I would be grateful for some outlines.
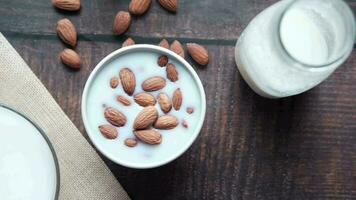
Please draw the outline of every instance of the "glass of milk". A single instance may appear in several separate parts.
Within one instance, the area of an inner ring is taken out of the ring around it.
[[[328,77],[338,67],[347,59],[353,48],[355,37],[355,18],[349,6],[343,0],[282,0],[266,9],[254,18],[243,32],[236,45],[235,54],[236,63],[241,74],[250,87],[257,93],[262,96],[270,98],[280,98],[299,94],[316,86]]]

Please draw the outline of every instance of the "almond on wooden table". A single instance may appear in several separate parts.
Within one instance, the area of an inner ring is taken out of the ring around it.
[[[168,57],[165,55],[163,55],[159,57],[157,61],[157,64],[161,67],[163,67],[167,65],[168,61]]]
[[[128,29],[131,23],[131,18],[130,13],[129,13],[125,11],[120,11],[116,14],[113,25],[113,30],[116,35],[120,35],[126,32]]]
[[[137,144],[137,140],[133,138],[127,138],[126,140],[125,138],[124,144],[129,147],[135,147]]]
[[[178,71],[176,69],[175,65],[174,65],[170,63],[169,63],[166,68],[166,71],[167,77],[170,81],[175,82],[178,80]]]
[[[178,0],[158,0],[158,1],[162,7],[171,12],[175,12],[174,13],[177,11]]]
[[[104,112],[104,116],[109,123],[115,126],[120,127],[124,126],[125,125],[127,120],[125,115],[116,109],[115,108],[107,107]]]
[[[140,92],[142,93],[139,93],[135,95],[134,94],[134,99],[137,104],[144,107],[150,106],[154,106],[156,103],[156,101],[153,95],[150,94],[145,92]]]
[[[143,14],[149,9],[151,2],[151,0],[131,0],[130,4],[129,5],[129,12],[134,15],[138,15],[139,16]]]
[[[57,22],[57,26],[56,28],[57,34],[63,42],[73,47],[75,47],[77,42],[77,33],[74,25],[69,19],[65,18],[63,19],[62,19]]]
[[[160,144],[162,140],[162,137],[160,133],[154,130],[141,130],[139,131],[134,131],[134,134],[138,139],[147,144],[153,145]]]
[[[110,125],[101,125],[97,128],[99,128],[99,130],[105,138],[109,139],[113,139],[117,138],[118,134],[118,132],[116,128],[114,126]]]
[[[167,94],[163,93],[161,93],[157,96],[157,100],[159,104],[161,109],[164,113],[168,113],[172,108],[171,100],[170,99]]]
[[[122,47],[131,46],[131,45],[135,45],[135,41],[131,38],[130,37],[128,38],[123,42]]]
[[[171,44],[170,49],[172,51],[179,55],[183,58],[185,58],[185,55],[184,50],[182,44],[177,40],[173,40],[175,41]]]
[[[52,0],[52,4],[57,8],[69,11],[76,11],[80,9],[80,4],[81,6],[80,0]]]
[[[167,130],[175,128],[178,124],[179,123],[177,118],[173,116],[169,115],[165,115],[158,117],[157,121],[154,124],[154,128],[158,129],[162,129]]]
[[[114,89],[119,85],[119,78],[117,77],[112,77],[110,80],[110,87]]]
[[[122,86],[124,90],[127,94],[131,96],[134,93],[136,85],[136,79],[134,74],[131,70],[127,68],[124,68],[120,70],[119,75]]]
[[[170,48],[168,41],[166,39],[162,39],[158,45],[161,47],[168,49]]]
[[[150,78],[149,78],[145,80],[142,84],[142,89],[147,92],[151,92],[159,90],[165,87],[166,85],[166,80],[163,78],[159,76],[155,76]]]
[[[207,65],[209,61],[208,51],[202,46],[195,43],[188,43],[187,46],[188,52],[195,62],[196,62],[201,65]]]
[[[140,130],[148,128],[156,121],[158,117],[158,113],[155,107],[153,106],[147,106],[149,107],[145,107],[135,118],[133,128],[136,130]]]
[[[81,60],[79,56],[74,50],[70,49],[64,49],[59,55],[60,58],[63,63],[69,67],[73,69],[79,69],[81,66]]]
[[[127,98],[121,95],[118,95],[116,98],[118,102],[119,102],[125,106],[130,106],[131,104],[130,100]]]
[[[180,89],[181,88],[179,88],[175,90],[173,94],[172,101],[172,102],[174,109],[178,111],[178,109],[179,111],[182,104],[182,93]]]

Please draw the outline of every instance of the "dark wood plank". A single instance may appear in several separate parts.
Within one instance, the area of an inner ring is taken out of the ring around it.
[[[134,199],[280,199],[356,199],[356,135],[356,49],[353,53],[352,57],[325,82],[311,91],[298,96],[279,100],[270,100],[259,97],[249,89],[237,71],[234,61],[234,45],[208,45],[212,61],[207,68],[196,68],[206,90],[208,108],[204,127],[198,139],[186,153],[174,162],[160,168],[148,170],[132,170],[117,165],[103,158],[123,186]],[[85,81],[93,67],[106,55],[119,47],[120,43],[115,41],[101,42],[81,41],[77,49],[83,57],[84,63],[82,70],[75,72],[69,70],[58,62],[57,53],[63,49],[63,45],[57,40],[50,37],[37,37],[25,38],[21,35],[8,34],[8,38],[45,85],[60,105],[77,126],[84,133],[80,112],[80,98]],[[148,39],[144,41],[155,43],[157,41]]]

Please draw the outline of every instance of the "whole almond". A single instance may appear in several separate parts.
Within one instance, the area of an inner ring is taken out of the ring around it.
[[[170,50],[181,56],[183,58],[185,58],[185,55],[183,47],[179,41],[177,40],[176,40],[171,44],[170,49]]]
[[[180,108],[182,104],[182,93],[180,89],[181,88],[179,88],[175,90],[173,94],[172,101],[172,102],[174,109],[178,111]]]
[[[175,128],[178,124],[179,123],[177,118],[173,116],[169,115],[166,115],[159,117],[155,123],[154,124],[154,128],[158,129],[162,129],[167,130]]]
[[[145,107],[137,116],[134,121],[134,123],[133,128],[136,130],[140,130],[148,128],[156,121],[158,117],[158,113],[155,107],[153,106],[147,106],[149,107]]]
[[[74,50],[70,49],[64,49],[59,55],[60,58],[63,63],[69,67],[73,69],[79,69],[81,65],[81,60],[79,56]]]
[[[131,46],[131,45],[135,45],[135,41],[131,38],[130,37],[128,38],[123,42],[122,47]]]
[[[186,111],[188,114],[192,114],[194,111],[195,110],[191,107],[188,107],[186,110]]]
[[[115,17],[113,26],[113,30],[116,35],[120,35],[126,32],[128,29],[131,23],[131,17],[129,13],[125,11],[119,11]]]
[[[175,82],[178,80],[178,71],[176,69],[175,65],[174,65],[170,63],[169,63],[166,68],[166,71],[167,77],[170,81]]]
[[[124,68],[120,70],[119,75],[121,82],[123,88],[126,93],[131,96],[134,93],[136,85],[136,81],[134,73],[129,69],[128,68]]]
[[[151,2],[151,0],[131,0],[130,4],[129,5],[129,12],[134,15],[138,15],[139,16],[143,14],[149,9]]]
[[[112,77],[110,80],[110,87],[114,89],[115,88],[119,85],[119,78],[117,77]]]
[[[177,6],[178,2],[177,1],[179,0],[158,0],[158,1],[162,7],[171,12],[174,12],[174,14],[177,10]]]
[[[134,135],[140,140],[145,143],[152,145],[156,145],[161,143],[162,139],[162,137],[160,133],[154,130],[142,130],[138,131],[134,131]]]
[[[139,93],[134,96],[134,98],[135,102],[141,106],[145,107],[150,106],[154,106],[156,103],[156,101],[153,95],[150,94],[145,92],[141,92],[143,93]]]
[[[130,106],[131,104],[130,100],[125,97],[121,95],[118,95],[116,98],[118,102],[119,102],[125,106]]]
[[[114,126],[110,125],[101,125],[97,128],[99,128],[99,130],[105,138],[109,139],[113,139],[117,138],[118,134],[118,132],[116,128]]]
[[[76,11],[80,9],[80,0],[52,0],[52,4],[57,8],[69,11]]]
[[[194,43],[188,43],[187,46],[188,51],[190,55],[193,59],[196,62],[201,65],[207,65],[209,61],[208,51],[202,46]]]
[[[168,41],[166,39],[162,39],[158,45],[161,47],[168,49],[170,48],[169,45]]]
[[[126,140],[125,138],[124,144],[129,147],[135,147],[137,144],[137,140],[133,138],[127,138]]]
[[[165,87],[166,85],[166,80],[164,78],[157,76],[155,76],[145,80],[142,84],[142,89],[147,92],[150,92],[159,90]]]
[[[56,30],[58,35],[63,42],[73,47],[75,47],[77,42],[77,33],[75,27],[72,22],[68,19],[65,18],[58,21],[57,24]]]
[[[115,126],[120,127],[124,126],[125,125],[127,120],[125,115],[116,109],[114,108],[109,107],[105,109],[104,116],[109,123]]]
[[[163,55],[159,57],[157,61],[157,64],[161,67],[163,67],[167,65],[168,61],[168,57],[165,55]]]
[[[172,108],[172,105],[170,100],[167,94],[163,93],[161,93],[157,96],[157,100],[159,104],[161,109],[164,113],[168,113]]]

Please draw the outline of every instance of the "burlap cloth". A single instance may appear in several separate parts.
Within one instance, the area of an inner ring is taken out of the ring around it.
[[[60,188],[59,199],[68,200],[90,199],[103,200],[120,200],[129,199],[127,194],[98,155],[65,114],[46,89],[19,55],[0,32],[0,103],[10,106],[25,114],[42,128],[49,138],[54,147],[60,166]]]

